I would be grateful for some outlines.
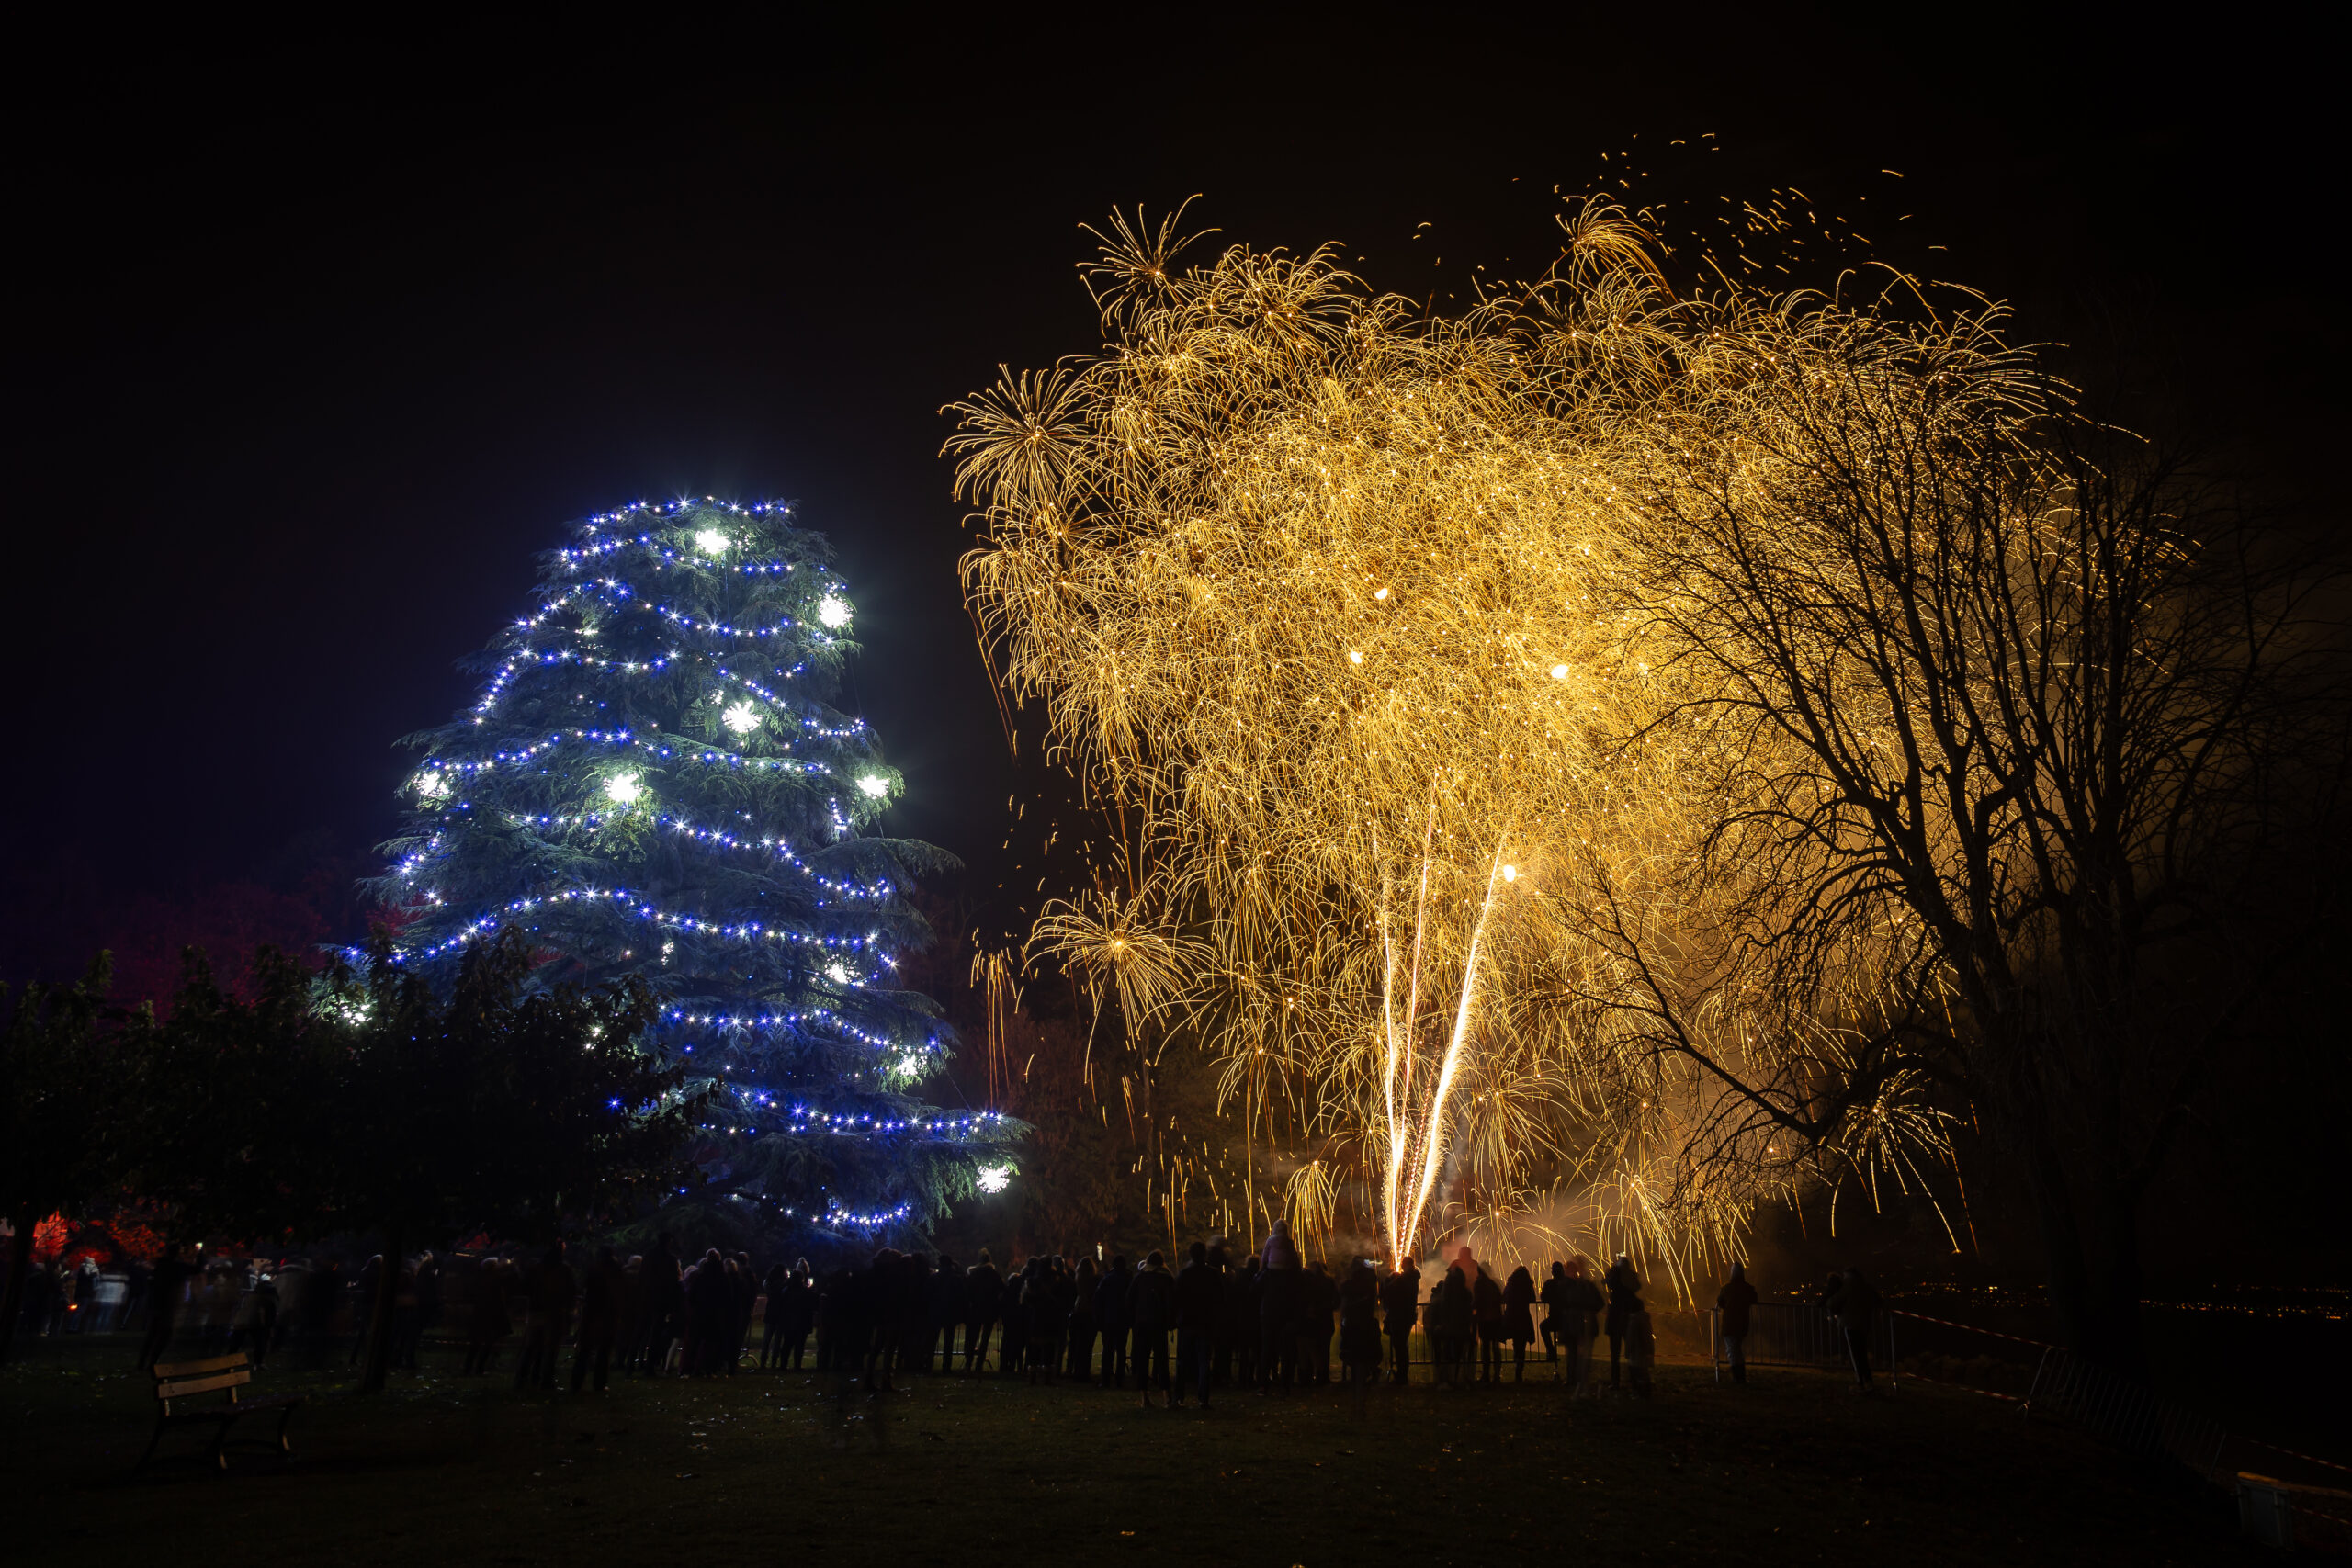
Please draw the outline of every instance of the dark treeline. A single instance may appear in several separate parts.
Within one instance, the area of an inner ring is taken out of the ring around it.
[[[170,1251],[218,1239],[272,1253],[326,1238],[379,1234],[384,1257],[482,1233],[530,1243],[632,1213],[673,1179],[700,1104],[679,1070],[660,1066],[638,1044],[656,1005],[641,984],[534,988],[529,944],[511,931],[478,946],[446,998],[378,953],[363,968],[339,963],[319,976],[269,948],[258,953],[244,997],[227,988],[195,952],[168,1010],[109,1006],[110,966],[105,954],[74,985],[31,985],[11,998],[0,1043],[0,1207],[14,1231],[0,1323],[0,1357],[19,1317],[39,1224],[131,1203],[154,1219]],[[390,1355],[394,1275],[379,1273],[362,1387],[380,1387]]]

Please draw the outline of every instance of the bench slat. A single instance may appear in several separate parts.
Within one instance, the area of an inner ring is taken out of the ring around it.
[[[157,1396],[164,1400],[172,1400],[205,1393],[244,1385],[252,1381],[250,1371],[239,1370],[209,1376],[158,1382]]]
[[[249,1357],[244,1352],[169,1364],[158,1363],[151,1369],[158,1381],[198,1376],[232,1368],[247,1366]]]

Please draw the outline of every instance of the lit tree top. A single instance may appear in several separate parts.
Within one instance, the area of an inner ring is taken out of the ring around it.
[[[702,1160],[726,1197],[803,1219],[865,1225],[925,1221],[973,1178],[967,1145],[1001,1136],[1001,1118],[932,1109],[917,1096],[953,1043],[929,999],[897,986],[895,953],[927,935],[903,894],[913,871],[947,863],[942,851],[871,832],[900,784],[865,723],[832,705],[850,654],[853,608],[821,536],[791,527],[786,507],[701,502],[640,504],[587,519],[568,546],[543,555],[534,609],[507,627],[480,659],[487,682],[477,703],[448,724],[411,739],[426,755],[411,783],[410,826],[379,891],[408,917],[394,961],[452,975],[463,951],[503,925],[521,927],[563,974],[591,980],[642,974],[664,998],[656,1043],[723,1088]]]

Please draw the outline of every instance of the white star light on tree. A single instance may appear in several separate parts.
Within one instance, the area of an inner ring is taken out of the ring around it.
[[[448,781],[444,773],[436,771],[419,773],[413,784],[420,797],[426,800],[439,800],[447,795],[449,787]]]
[[[695,538],[696,546],[706,554],[714,557],[723,555],[732,543],[726,535],[716,529],[704,529],[696,533]]]
[[[977,1176],[977,1184],[983,1192],[993,1194],[1005,1190],[1013,1173],[1010,1165],[990,1165],[979,1167]]]
[[[739,702],[726,709],[722,716],[729,729],[739,735],[748,734],[758,728],[762,717],[748,702]]]
[[[860,777],[857,781],[860,789],[870,797],[879,798],[886,794],[888,786],[888,780],[878,775],[869,774]]]
[[[625,807],[635,803],[644,793],[639,774],[631,773],[608,777],[604,785],[605,795],[616,804]]]
[[[820,621],[829,628],[839,629],[849,625],[852,618],[852,610],[847,603],[836,595],[828,594],[820,602],[818,612]]]
[[[846,966],[838,962],[828,966],[826,974],[835,984],[847,985],[851,978],[850,973]]]

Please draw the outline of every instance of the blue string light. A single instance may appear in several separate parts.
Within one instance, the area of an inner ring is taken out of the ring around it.
[[[575,540],[544,557],[536,611],[510,622],[492,646],[484,683],[470,708],[435,734],[411,787],[413,835],[394,848],[390,872],[422,918],[390,958],[402,965],[444,964],[503,925],[516,925],[603,973],[617,959],[674,976],[681,1000],[656,1012],[650,1046],[694,1066],[697,1088],[729,1111],[703,1132],[733,1139],[824,1137],[954,1145],[1003,1137],[1001,1112],[941,1112],[899,1098],[945,1060],[944,1043],[875,982],[898,966],[882,936],[902,891],[893,876],[825,875],[810,863],[823,840],[850,841],[897,786],[873,757],[870,728],[823,705],[854,614],[844,587],[819,559],[790,560],[794,536],[741,524],[789,516],[786,507],[684,502],[634,504],[589,518]],[[838,1197],[788,1210],[748,1189],[727,1195],[819,1224],[876,1229],[914,1218],[916,1203],[863,1209]],[[666,840],[655,879],[632,886],[649,834]],[[563,708],[603,709],[610,696],[616,723],[565,724]],[[628,927],[644,927],[655,944],[638,958]],[[696,739],[725,726],[732,739]]]

